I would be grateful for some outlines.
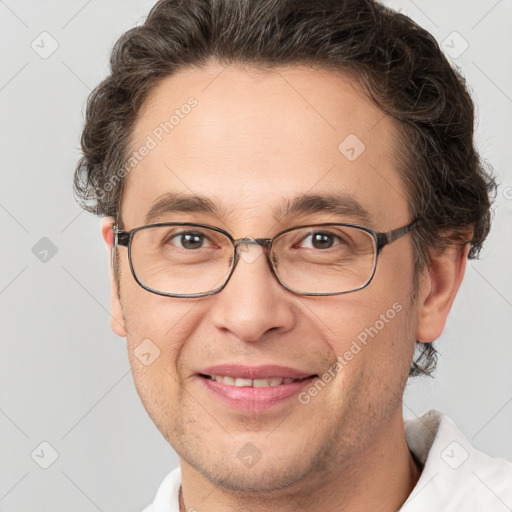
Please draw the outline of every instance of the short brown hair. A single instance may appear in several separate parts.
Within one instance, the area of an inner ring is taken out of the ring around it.
[[[490,229],[490,209],[496,184],[489,170],[484,167],[473,145],[474,106],[463,79],[449,63],[433,37],[409,18],[372,0],[190,0],[160,0],[152,9],[143,25],[129,30],[118,40],[111,53],[111,74],[90,94],[81,142],[83,154],[75,170],[75,191],[83,207],[96,214],[117,217],[123,182],[115,172],[124,167],[130,138],[141,105],[160,80],[187,67],[202,67],[212,59],[224,64],[241,63],[263,68],[301,64],[348,73],[356,79],[381,110],[398,121],[401,141],[397,141],[397,154],[401,162],[401,172],[409,197],[411,216],[422,220],[413,234],[416,271],[422,270],[429,261],[429,249],[463,241],[470,243],[469,258],[476,258]],[[429,374],[435,366],[435,350],[430,343],[422,344],[419,356],[413,363],[410,374]]]

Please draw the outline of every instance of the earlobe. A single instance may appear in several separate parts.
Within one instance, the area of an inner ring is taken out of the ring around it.
[[[110,278],[111,284],[111,328],[115,334],[121,337],[126,337],[126,328],[116,280],[114,276],[113,257],[115,249],[114,247],[112,226],[115,221],[113,217],[105,217],[102,222],[102,235],[108,251],[109,257]]]
[[[470,247],[468,243],[464,245],[454,244],[442,249],[431,251],[431,262],[421,281],[418,302],[418,322],[416,334],[416,340],[423,342],[432,342],[441,336],[456,295],[459,289],[466,269],[467,257]]]

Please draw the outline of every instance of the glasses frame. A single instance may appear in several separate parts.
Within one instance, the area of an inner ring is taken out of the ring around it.
[[[419,219],[415,219],[405,226],[385,232],[377,232],[369,228],[355,224],[330,222],[330,223],[309,224],[296,226],[281,231],[271,238],[258,238],[246,237],[235,240],[230,233],[218,227],[205,224],[182,222],[173,222],[157,223],[140,226],[127,231],[120,229],[117,224],[113,225],[114,243],[114,248],[121,246],[127,247],[129,263],[132,275],[139,286],[152,293],[162,296],[181,298],[195,298],[215,295],[224,289],[233,274],[240,259],[240,255],[237,250],[241,244],[258,245],[265,249],[267,262],[272,273],[280,284],[287,290],[295,294],[303,296],[325,296],[340,295],[361,290],[369,285],[375,274],[379,255],[383,248],[410,232],[416,227]],[[234,253],[232,266],[223,284],[212,291],[192,294],[177,294],[158,291],[142,283],[139,279],[132,263],[131,247],[134,236],[139,231],[146,229],[166,226],[188,226],[211,229],[226,236],[232,244]],[[301,292],[289,287],[280,280],[271,257],[273,245],[276,239],[289,232],[294,230],[312,227],[327,227],[329,226],[339,226],[359,229],[369,234],[374,240],[376,249],[374,265],[371,275],[365,284],[357,288],[345,291],[324,293],[314,292]]]

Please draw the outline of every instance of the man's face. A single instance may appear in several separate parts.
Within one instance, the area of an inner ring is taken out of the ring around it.
[[[130,272],[126,248],[119,248],[121,302],[115,306],[118,334],[125,334],[136,387],[151,418],[185,463],[216,483],[231,488],[262,490],[283,487],[312,476],[325,474],[349,457],[363,458],[402,420],[401,399],[414,347],[417,314],[413,302],[413,260],[410,234],[383,248],[371,285],[357,292],[323,297],[299,296],[283,288],[273,276],[263,253],[253,261],[241,259],[226,287],[216,295],[194,299],[170,298],[151,293],[138,286]],[[151,222],[194,222],[217,226],[230,232],[235,237],[268,237],[295,225],[330,222],[363,223],[361,217],[327,211],[279,217],[287,203],[302,194],[351,196],[369,213],[364,225],[378,231],[387,231],[410,223],[406,192],[397,172],[395,123],[370,102],[349,77],[305,67],[281,68],[273,72],[259,72],[232,65],[225,69],[212,63],[208,68],[183,71],[161,82],[142,107],[132,139],[132,150],[142,147],[150,136],[158,143],[127,177],[121,208],[122,226],[126,231],[145,224],[147,211],[168,193],[207,197],[218,209],[218,215],[201,212],[162,212]],[[330,371],[331,378],[311,391],[316,377],[264,391],[216,383],[206,377],[218,365],[229,365],[228,375],[274,364],[311,377]],[[192,96],[198,103],[159,142],[153,131]],[[148,366],[136,357],[136,348],[146,339],[159,349],[159,356]]]

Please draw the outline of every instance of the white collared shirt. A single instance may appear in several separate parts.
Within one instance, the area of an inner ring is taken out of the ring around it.
[[[449,417],[432,410],[419,418],[405,421],[405,435],[410,450],[424,466],[422,473],[415,487],[399,512],[512,512],[512,463],[498,458],[493,458],[474,448]],[[179,490],[181,483],[181,475],[180,468],[176,468],[168,474],[160,485],[153,503],[145,508],[143,512],[179,512]]]

